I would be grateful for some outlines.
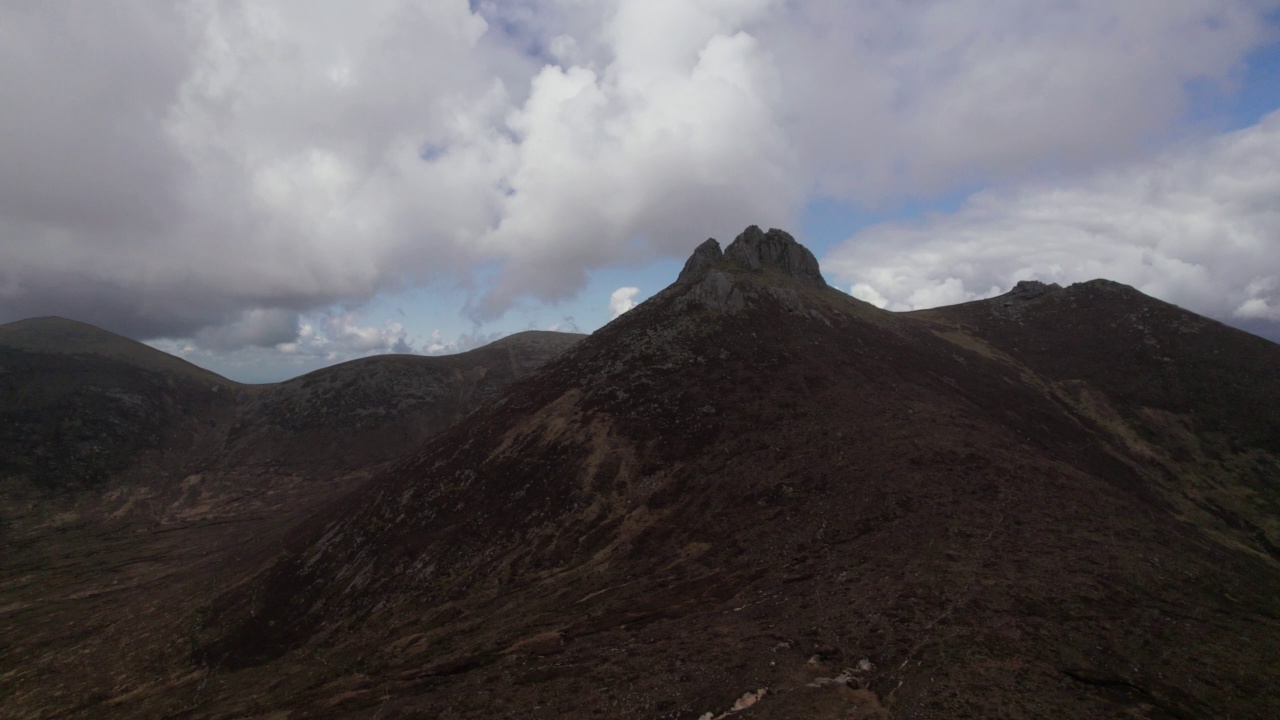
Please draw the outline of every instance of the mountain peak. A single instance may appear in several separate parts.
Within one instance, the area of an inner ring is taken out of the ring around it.
[[[815,256],[789,234],[779,229],[770,229],[767,233],[752,224],[725,249],[724,258],[748,271],[759,272],[765,267],[775,267],[798,279],[822,287],[826,286]]]
[[[1047,284],[1043,282],[1034,280],[1023,280],[1016,283],[1015,287],[1002,297],[1002,305],[1010,306],[1019,301],[1031,300],[1062,289],[1058,283]]]
[[[675,284],[687,284],[697,281],[707,269],[723,259],[723,253],[717,240],[709,238],[697,247],[693,253],[687,260]]]
[[[750,272],[761,272],[766,268],[773,267],[803,282],[822,287],[826,285],[815,256],[788,233],[775,228],[765,232],[755,225],[748,227],[722,252],[716,239],[709,239],[698,246],[687,261],[677,280],[677,284],[687,284],[699,280],[707,268],[724,261]]]

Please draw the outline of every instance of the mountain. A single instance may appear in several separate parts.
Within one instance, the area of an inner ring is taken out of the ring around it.
[[[584,337],[578,334],[529,330],[511,335],[477,349],[448,356],[386,355],[356,360],[325,368],[279,384],[263,387],[253,398],[230,433],[228,464],[274,463],[295,467],[353,470],[395,459],[456,421],[518,378],[525,376]]]
[[[1246,548],[1280,558],[1280,466],[1280,383],[1274,343],[1141,294],[1130,287],[1102,279],[1063,288],[1025,281],[1003,297],[912,314],[932,326],[940,336],[1032,372],[1048,382],[1051,394],[1081,417],[1107,430],[1108,442],[1119,446],[1146,478],[1152,492],[1200,526],[1225,535],[1237,535]]]
[[[365,479],[580,339],[581,335],[523,332],[467,353],[441,357],[390,356],[360,359],[275,385],[243,386],[136,342],[72,321],[48,317],[0,326],[0,545],[0,717],[44,717],[49,707],[95,715],[116,706],[98,702],[115,695],[113,688],[147,677],[164,677],[187,662],[168,663],[165,653],[190,653],[185,641],[196,613],[213,588],[243,580],[245,559],[259,546],[271,547],[295,522],[339,499]]]
[[[0,348],[44,355],[88,356],[116,361],[141,369],[166,374],[192,381],[232,387],[238,385],[218,375],[144,344],[84,323],[57,317],[41,317],[7,323],[0,326]]]
[[[533,331],[517,333],[481,348],[451,356],[386,355],[354,360],[280,383],[250,386],[237,383],[151,347],[83,323],[51,317],[0,324],[0,481],[21,478],[40,490],[101,488],[110,480],[148,484],[165,475],[262,465],[326,475],[374,466],[395,458],[450,424],[517,378],[529,373],[583,337],[577,334]]]
[[[248,580],[219,594],[204,608],[189,661],[207,690],[190,713],[215,718],[288,711],[291,717],[896,717],[1274,717],[1280,708],[1270,673],[1280,662],[1280,564],[1274,554],[1278,455],[1271,433],[1280,348],[1113,284],[1098,281],[1062,289],[1024,285],[1005,298],[917,314],[886,313],[827,287],[812,255],[784,232],[752,227],[723,251],[711,240],[696,249],[676,283],[567,351],[330,508],[299,523],[281,545],[254,556]],[[172,713],[174,694],[141,689],[137,707]]]
[[[111,544],[128,533],[84,540],[83,550],[121,562],[66,590],[46,579],[58,571],[32,565],[0,598],[10,650],[0,666],[0,706],[7,716],[258,718],[987,718],[1271,718],[1280,713],[1272,672],[1280,663],[1280,565],[1275,507],[1280,464],[1274,428],[1280,347],[1102,280],[1063,288],[1026,283],[1001,298],[917,313],[887,313],[828,287],[812,254],[784,232],[750,227],[724,250],[713,239],[697,247],[674,284],[503,389],[412,450],[300,507],[258,505],[215,521],[235,530],[161,528],[128,556]],[[374,416],[307,399],[300,384],[277,400],[251,399],[278,430],[252,430],[282,449],[293,432],[363,433],[350,425]],[[364,388],[339,394],[368,409],[393,396],[372,372]],[[247,433],[225,447],[229,467],[256,446]],[[311,386],[349,388],[338,374]]]
[[[41,488],[96,486],[133,465],[143,452],[167,449],[185,452],[194,450],[200,424],[195,418],[222,419],[232,411],[244,387],[138,342],[80,323],[52,316],[0,325],[0,477],[23,476]]]

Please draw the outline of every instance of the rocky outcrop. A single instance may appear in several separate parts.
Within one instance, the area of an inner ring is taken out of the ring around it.
[[[693,306],[701,306],[716,311],[737,314],[746,308],[746,297],[741,289],[736,286],[730,276],[721,270],[712,269],[703,273],[698,281],[690,284],[691,286],[676,302],[677,309],[683,310]]]
[[[708,239],[698,246],[686,262],[675,284],[689,285],[701,281],[711,269],[725,261],[738,268],[752,272],[761,272],[766,268],[774,268],[800,280],[821,287],[826,285],[815,256],[788,233],[778,229],[771,229],[766,233],[754,225],[747,227],[723,252],[715,239]]]
[[[1040,281],[1030,280],[1018,282],[1009,294],[1014,297],[1021,299],[1031,299],[1052,291],[1060,290],[1061,286],[1055,283],[1049,284]]]
[[[766,267],[775,267],[798,279],[822,287],[826,285],[815,256],[789,234],[782,230],[771,229],[766,233],[753,224],[737,237],[724,252],[724,258],[744,269],[755,272],[761,271]]]
[[[733,314],[739,313],[759,298],[762,286],[767,295],[789,312],[803,312],[805,308],[795,288],[782,286],[766,278],[762,283],[743,283],[735,281],[734,272],[764,273],[766,269],[782,272],[803,283],[826,288],[815,256],[786,232],[773,228],[766,233],[754,224],[740,234],[723,253],[716,239],[708,239],[698,246],[687,261],[675,284],[681,295],[676,304],[678,311],[696,306]]]
[[[697,247],[693,253],[687,260],[675,284],[691,284],[701,279],[708,269],[712,267],[724,257],[718,241],[713,238],[709,238]]]

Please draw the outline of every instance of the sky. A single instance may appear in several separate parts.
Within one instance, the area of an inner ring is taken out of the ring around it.
[[[1024,278],[1064,284],[1104,277],[1280,342],[1280,0],[365,0],[100,0],[81,2],[0,1],[0,322],[48,314],[73,318],[145,341],[237,380],[268,383],[347,359],[386,352],[452,354],[527,328],[591,332],[672,282],[686,256],[708,236],[727,244],[749,224],[786,229],[816,253],[830,285],[889,310],[917,309],[995,296]]]

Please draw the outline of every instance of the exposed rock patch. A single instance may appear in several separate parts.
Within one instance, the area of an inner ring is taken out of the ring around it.
[[[733,314],[741,312],[746,306],[746,299],[742,290],[737,287],[729,275],[722,271],[713,269],[705,272],[700,280],[694,284],[677,302],[677,308],[682,309],[697,305],[717,311]]]
[[[1016,302],[1030,300],[1054,291],[1061,290],[1061,286],[1057,284],[1047,284],[1040,281],[1029,280],[1018,282],[1010,292],[1006,294],[1002,303],[1006,307],[1012,305]]]

